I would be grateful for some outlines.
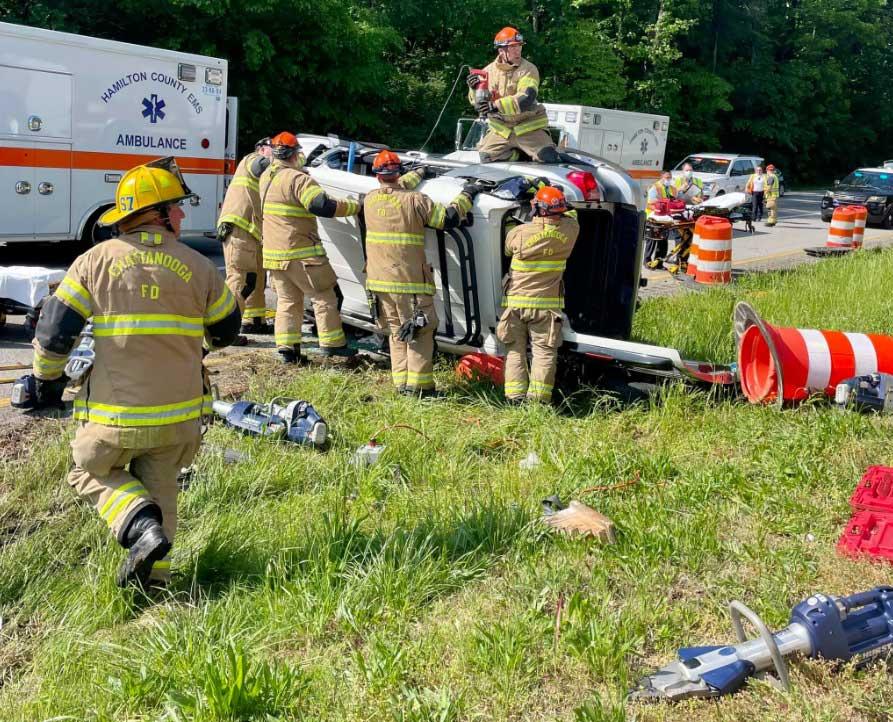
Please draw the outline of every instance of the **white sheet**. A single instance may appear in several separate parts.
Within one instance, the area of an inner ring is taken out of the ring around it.
[[[0,298],[8,299],[33,308],[51,293],[50,285],[59,284],[67,272],[63,269],[52,269],[40,267],[10,266],[0,268]]]

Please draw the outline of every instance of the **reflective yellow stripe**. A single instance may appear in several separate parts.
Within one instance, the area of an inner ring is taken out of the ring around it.
[[[552,395],[553,386],[551,385],[536,381],[531,381],[530,386],[527,392],[528,397],[536,398],[540,400],[549,401]]]
[[[429,383],[433,383],[434,377],[432,372],[422,373],[407,371],[407,383],[416,386]]]
[[[140,242],[144,245],[160,245],[163,241],[162,234],[158,233],[140,232]]]
[[[236,226],[244,230],[254,237],[256,240],[260,241],[262,236],[261,229],[253,222],[240,216],[233,214],[227,214],[220,217],[217,224],[219,226],[224,223],[228,223]]]
[[[230,186],[247,188],[255,191],[259,191],[259,180],[246,176],[239,176],[233,178],[230,184]]]
[[[446,209],[444,206],[435,202],[432,208],[430,217],[427,224],[431,227],[437,229],[442,229],[445,223]]]
[[[67,355],[57,359],[49,356],[40,348],[36,348],[34,352],[33,361],[33,372],[39,377],[47,380],[56,378],[61,375],[68,360]]]
[[[96,338],[103,337],[140,335],[175,335],[201,337],[204,333],[203,319],[199,317],[192,317],[169,314],[119,314],[113,315],[94,316],[93,321],[93,331]]]
[[[498,121],[492,117],[490,117],[487,122],[490,130],[505,139],[508,139],[512,133],[512,129],[506,125]]]
[[[286,249],[263,249],[263,259],[265,263],[268,261],[283,261],[296,260],[320,256],[325,256],[325,250],[321,244],[313,244],[315,245],[296,248]]]
[[[106,518],[108,513],[115,504],[116,500],[120,499],[124,495],[133,490],[145,492],[146,491],[139,480],[134,480],[123,485],[113,492],[99,511],[101,517]]]
[[[220,296],[208,309],[204,320],[204,325],[212,325],[227,317],[236,307],[236,301],[229,289],[225,285]]]
[[[400,233],[396,232],[373,232],[369,231],[366,238],[367,244],[394,245],[424,246],[425,242],[424,238],[424,234]]]
[[[115,505],[110,509],[106,520],[109,527],[113,526],[118,518],[124,510],[131,506],[131,503],[142,499],[146,499],[150,498],[148,493],[145,489],[125,494],[119,498]]]
[[[548,128],[548,117],[541,117],[543,118],[538,118],[522,123],[514,127],[515,134],[519,136],[538,130]]]
[[[342,217],[353,216],[357,214],[359,210],[359,204],[357,200],[349,198],[348,199],[344,199],[338,202],[338,208],[335,216]]]
[[[86,401],[82,399],[74,399],[74,418],[109,426],[135,427],[140,426],[156,426],[167,425],[198,418],[210,405],[212,400],[210,395],[172,404],[156,406],[135,406],[113,405]]]
[[[397,386],[404,386],[406,383],[407,371],[392,371],[392,379],[393,383]]]
[[[337,329],[339,330],[323,333],[318,333],[317,337],[321,346],[343,346],[346,342],[346,337],[342,329]]]
[[[275,342],[277,346],[290,346],[300,344],[303,335],[299,332],[289,332],[285,333],[275,333]]]
[[[92,315],[92,298],[90,294],[87,290],[71,277],[66,275],[54,294],[57,297],[85,318],[87,318]]]
[[[531,392],[543,391],[547,391],[551,392],[553,389],[553,385],[538,381],[532,379],[529,387]]]
[[[423,179],[420,173],[416,171],[411,171],[401,176],[398,182],[399,186],[408,190],[413,190],[420,184]]]
[[[263,213],[267,215],[285,217],[314,218],[314,215],[299,205],[279,203],[267,202],[263,204]]]
[[[536,297],[517,295],[509,295],[503,298],[502,305],[507,307],[516,308],[551,309],[559,309],[563,308],[564,302],[564,297]]]
[[[470,198],[464,193],[460,193],[453,201],[453,205],[455,205],[462,215],[466,214],[472,209],[473,204]]]
[[[527,390],[528,386],[527,382],[523,381],[506,381],[504,385],[506,392],[516,392],[518,391],[523,392]]]
[[[497,108],[502,115],[515,115],[521,112],[517,101],[514,96],[509,96],[498,99],[496,102]]]
[[[394,293],[434,295],[435,289],[433,284],[425,283],[410,283],[387,281],[383,281],[368,279],[366,286],[367,290]]]
[[[299,199],[301,204],[304,208],[308,208],[315,197],[324,192],[323,188],[318,185],[314,184],[309,186],[300,194]]]
[[[266,311],[265,307],[247,307],[242,315],[242,319],[265,318]]]
[[[522,272],[549,271],[555,271],[557,272],[564,271],[566,267],[566,260],[556,261],[525,261],[517,259],[513,259],[511,263],[511,269]]]
[[[518,92],[521,93],[525,91],[526,89],[531,88],[538,90],[539,85],[539,81],[533,76],[528,75],[521,78],[518,83],[517,88]]]
[[[170,570],[171,564],[170,559],[162,559],[164,560],[159,560],[153,563],[152,571],[165,571]]]

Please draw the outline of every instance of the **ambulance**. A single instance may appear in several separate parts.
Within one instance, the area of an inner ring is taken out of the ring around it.
[[[96,225],[99,215],[114,204],[116,184],[128,169],[159,157],[174,156],[198,200],[185,207],[184,235],[213,234],[225,189],[236,161],[237,103],[227,96],[227,60],[3,23],[0,27],[0,244],[41,241],[78,241],[87,246],[103,237]]]

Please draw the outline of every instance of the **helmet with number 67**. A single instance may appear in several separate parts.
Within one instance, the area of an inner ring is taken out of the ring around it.
[[[172,156],[135,167],[125,173],[116,190],[116,206],[102,214],[98,223],[103,226],[110,226],[152,208],[163,208],[197,196],[188,188]]]

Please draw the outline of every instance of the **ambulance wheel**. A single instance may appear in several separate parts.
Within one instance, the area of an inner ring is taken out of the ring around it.
[[[86,251],[103,241],[107,240],[112,237],[112,229],[99,226],[98,221],[100,216],[112,206],[107,206],[99,209],[91,215],[84,227],[81,237],[79,241],[79,246],[82,251]]]

